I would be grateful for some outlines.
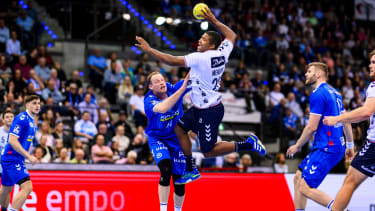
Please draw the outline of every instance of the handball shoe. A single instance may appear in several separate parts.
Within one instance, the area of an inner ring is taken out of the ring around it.
[[[194,181],[200,178],[201,176],[197,168],[195,166],[193,170],[193,171],[190,172],[186,171],[184,172],[184,176],[183,174],[178,180],[176,180],[175,184],[186,184]]]
[[[249,151],[255,151],[259,152],[263,157],[266,153],[266,150],[264,146],[261,142],[258,137],[253,134],[251,134],[245,142],[253,145],[253,148]]]

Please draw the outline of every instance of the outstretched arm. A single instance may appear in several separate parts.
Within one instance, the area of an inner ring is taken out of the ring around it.
[[[207,8],[207,10],[202,9],[203,15],[203,16],[206,20],[212,24],[224,35],[225,39],[227,39],[233,43],[234,45],[236,37],[236,33],[233,31],[227,26],[222,23],[218,20],[216,18],[213,14],[209,8]]]
[[[155,49],[150,47],[147,41],[145,41],[142,37],[136,36],[136,40],[137,40],[139,44],[136,43],[135,46],[142,48],[142,50],[148,53],[152,56],[165,63],[171,66],[185,66],[184,56],[173,56],[169,54],[163,53]]]

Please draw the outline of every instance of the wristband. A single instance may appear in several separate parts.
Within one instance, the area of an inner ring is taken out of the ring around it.
[[[347,149],[353,149],[354,147],[354,142],[352,141],[350,142],[346,142],[346,145]]]

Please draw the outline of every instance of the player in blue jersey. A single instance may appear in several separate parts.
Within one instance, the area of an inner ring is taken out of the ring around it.
[[[167,211],[167,204],[169,196],[170,186],[170,178],[172,177],[174,182],[183,175],[185,168],[185,158],[174,130],[176,124],[183,113],[182,100],[183,95],[186,93],[189,74],[184,81],[179,82],[174,85],[165,82],[163,76],[158,72],[151,72],[147,78],[150,90],[146,95],[144,99],[145,111],[149,121],[148,125],[145,131],[148,136],[148,142],[153,156],[161,172],[158,191],[159,192],[160,208],[161,211]],[[175,192],[174,195],[174,199],[175,211],[181,211],[185,193],[185,186],[174,183]]]
[[[3,172],[1,176],[0,201],[2,205],[12,190],[14,185],[17,184],[22,188],[13,199],[12,205],[8,210],[14,211],[21,209],[25,201],[28,197],[32,190],[32,184],[27,170],[25,164],[25,157],[33,164],[37,162],[36,158],[28,153],[29,148],[35,135],[36,125],[34,119],[38,114],[40,110],[40,97],[36,95],[29,95],[31,96],[26,96],[25,101],[26,110],[15,117],[8,134],[8,141],[1,156],[1,165],[3,169]],[[2,211],[7,209],[4,207],[1,207]]]
[[[337,116],[344,112],[344,109],[341,95],[332,87],[326,83],[328,75],[328,69],[326,64],[318,62],[314,62],[307,65],[306,80],[306,85],[311,85],[314,89],[310,96],[310,114],[308,124],[304,129],[302,134],[295,145],[291,146],[287,151],[287,155],[291,157],[307,142],[313,138],[313,146],[311,152],[302,162],[298,167],[294,180],[294,186],[295,192],[294,201],[296,210],[305,210],[307,199],[308,198],[330,209],[333,202],[332,198],[325,193],[317,189],[325,177],[329,172],[343,157],[345,153],[345,141],[343,135],[343,130],[348,143],[353,141],[352,129],[350,124],[338,124],[334,126],[327,126],[322,123],[325,116]],[[349,149],[346,154],[353,157],[353,149]]]
[[[145,51],[168,65],[190,67],[190,78],[192,90],[191,95],[192,106],[181,118],[175,128],[175,131],[185,156],[186,164],[186,170],[181,178],[175,183],[184,184],[198,179],[200,175],[193,163],[191,142],[186,132],[191,130],[198,134],[200,147],[201,152],[207,157],[212,157],[227,154],[236,151],[256,151],[263,155],[267,154],[265,148],[260,141],[255,135],[251,134],[248,139],[241,142],[229,142],[225,141],[217,142],[218,129],[224,115],[224,107],[222,103],[222,97],[219,92],[221,77],[225,69],[225,64],[229,61],[229,57],[236,39],[236,34],[227,26],[222,23],[213,15],[208,7],[204,12],[203,17],[212,24],[224,35],[225,39],[222,42],[220,34],[214,31],[207,31],[200,38],[198,47],[196,52],[183,56],[173,56],[159,51],[150,47],[148,43],[142,38],[137,36],[136,40],[140,43],[135,45],[140,47]]]

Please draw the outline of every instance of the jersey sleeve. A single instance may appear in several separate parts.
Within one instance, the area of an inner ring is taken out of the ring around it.
[[[26,130],[25,124],[27,123],[27,117],[23,114],[21,115],[16,117],[13,122],[10,128],[9,133],[10,134],[15,135],[13,136],[19,137],[21,135],[22,131]]]
[[[310,113],[313,114],[322,116],[321,115],[323,114],[325,105],[324,98],[322,95],[317,92],[315,92],[311,94],[310,99]]]
[[[201,53],[197,52],[193,53],[191,53],[187,55],[184,56],[185,64],[186,67],[193,67],[199,64],[199,61]]]
[[[219,48],[218,46],[218,50],[223,56],[224,54],[224,56],[226,60],[227,63],[229,59],[230,54],[233,49],[233,43],[230,41],[226,39],[220,44]]]
[[[153,110],[154,106],[158,104],[159,102],[160,104],[160,101],[156,99],[157,98],[151,96],[147,96],[144,100],[144,105],[145,113],[148,118],[150,118],[154,115],[156,114]]]
[[[169,83],[167,83],[167,88],[169,89],[170,87],[174,94],[178,89],[180,89],[184,82],[184,80],[182,80],[176,83],[177,84],[172,85]],[[183,98],[185,94],[189,92],[190,90],[191,92],[191,80],[189,80],[187,86],[187,87],[184,93],[183,93],[181,97]]]
[[[367,98],[371,97],[375,97],[375,84],[373,81],[369,86],[367,90]]]

